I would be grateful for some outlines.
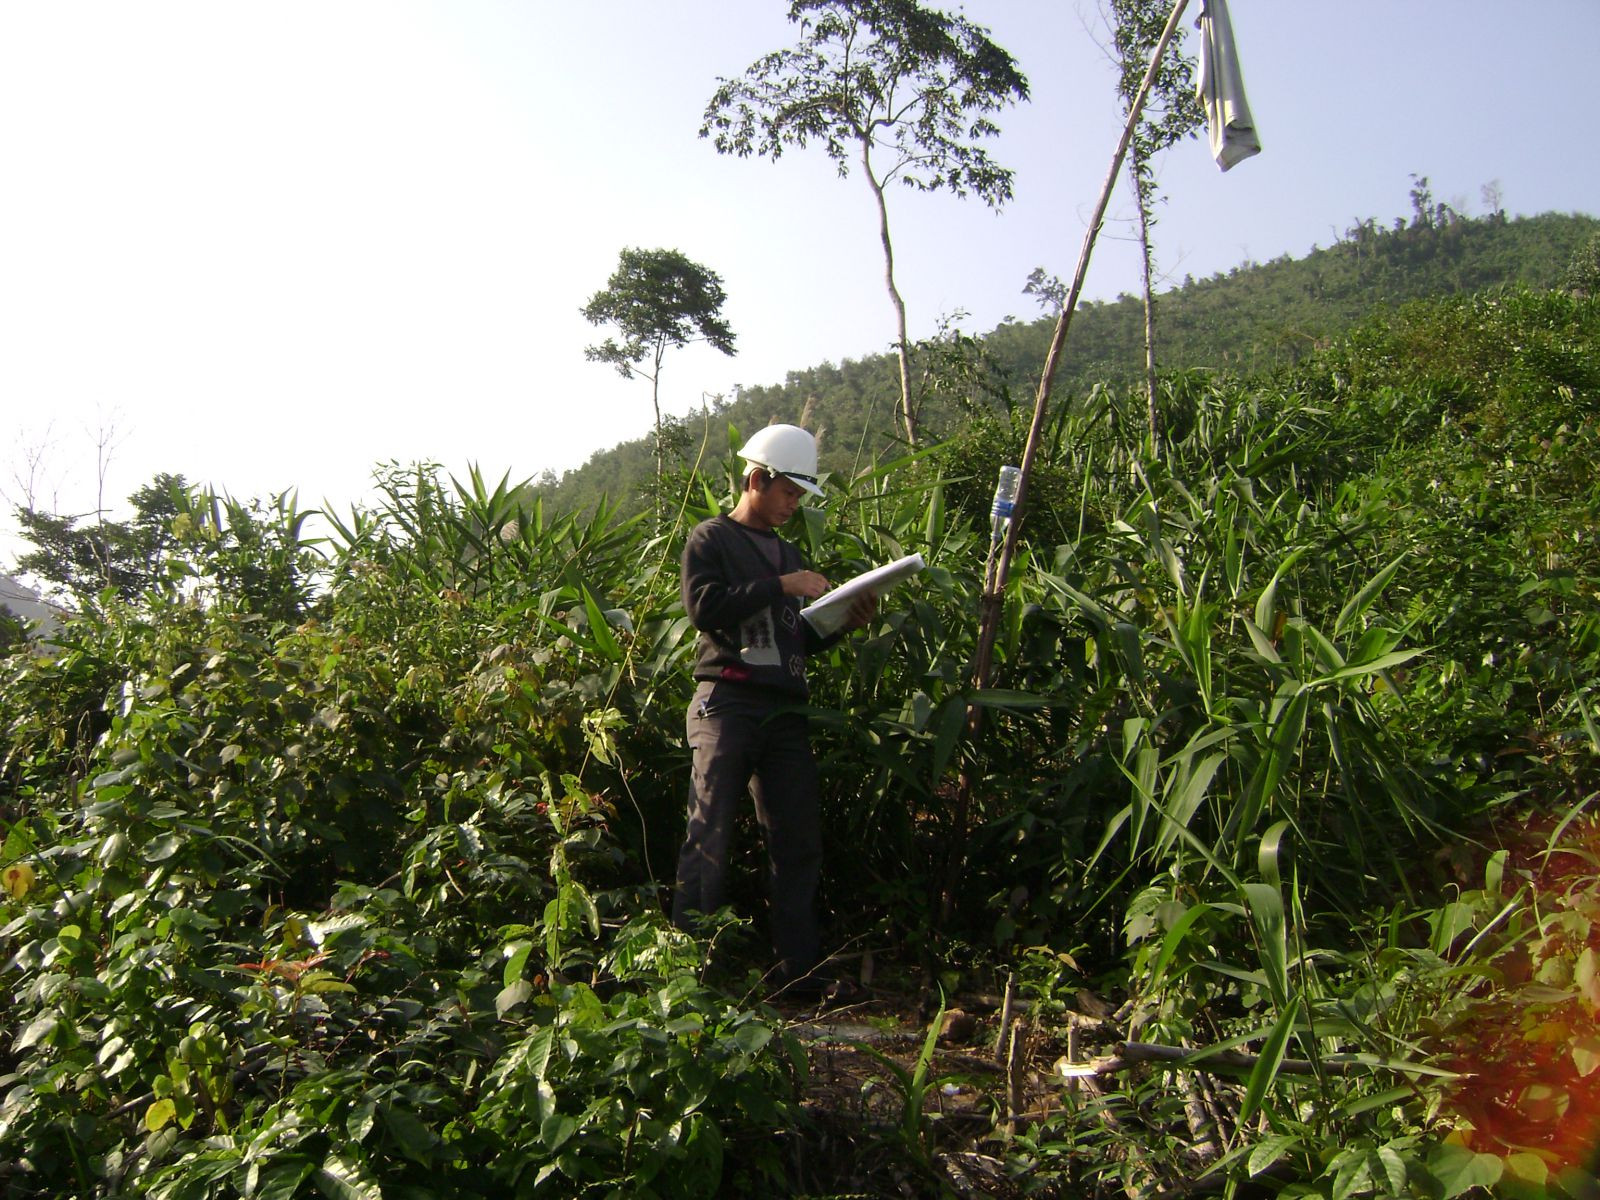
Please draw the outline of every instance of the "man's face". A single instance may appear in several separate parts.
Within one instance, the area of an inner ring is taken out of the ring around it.
[[[754,492],[751,505],[752,513],[771,529],[780,528],[791,519],[805,493],[799,486],[782,477],[769,477],[764,488],[759,488]]]

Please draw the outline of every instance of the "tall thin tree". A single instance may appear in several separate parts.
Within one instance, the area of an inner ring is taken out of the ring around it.
[[[729,356],[735,355],[735,334],[720,313],[726,298],[721,276],[675,250],[624,248],[606,287],[594,294],[580,312],[592,325],[611,325],[618,334],[584,350],[587,360],[609,363],[627,380],[641,374],[651,382],[655,424],[656,475],[658,486],[664,472],[664,447],[660,397],[660,370],[667,350],[702,341]]]
[[[1011,198],[1013,173],[990,159],[981,142],[999,132],[989,115],[1029,96],[1028,83],[1009,54],[991,41],[986,30],[962,17],[923,7],[914,0],[792,0],[788,16],[803,32],[798,44],[761,57],[738,79],[721,79],[704,115],[700,136],[711,138],[718,152],[778,159],[785,149],[819,141],[843,178],[849,175],[853,156],[872,193],[877,211],[887,289],[895,312],[900,391],[899,421],[908,444],[918,441],[918,404],[913,396],[906,305],[897,285],[886,191],[896,181],[920,191],[947,190],[958,196],[975,194],[995,209]]]
[[[1158,400],[1154,268],[1151,233],[1159,197],[1152,160],[1164,149],[1196,134],[1205,122],[1204,108],[1195,91],[1195,60],[1174,43],[1157,64],[1149,94],[1131,140],[1126,164],[1135,197],[1138,221],[1145,334],[1145,386],[1148,424],[1152,450],[1159,449],[1161,434]],[[1118,74],[1118,90],[1126,117],[1149,69],[1151,53],[1161,37],[1171,9],[1170,0],[1107,0],[1105,18],[1112,36],[1110,52]]]

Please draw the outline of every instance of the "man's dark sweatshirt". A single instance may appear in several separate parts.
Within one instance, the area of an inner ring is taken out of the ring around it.
[[[681,585],[684,608],[699,632],[698,657],[693,674],[696,679],[739,683],[775,690],[803,700],[808,694],[804,665],[805,657],[830,647],[843,635],[821,638],[800,615],[802,599],[784,596],[780,576],[805,569],[797,549],[774,533],[747,527],[723,514],[698,524],[690,533],[682,557]]]

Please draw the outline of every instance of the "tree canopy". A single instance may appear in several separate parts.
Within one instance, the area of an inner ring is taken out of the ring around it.
[[[734,355],[735,334],[720,312],[726,300],[722,277],[676,250],[624,248],[606,287],[594,294],[580,312],[592,325],[611,325],[618,334],[585,349],[586,359],[612,364],[626,380],[639,373],[651,381],[657,444],[657,467],[660,475],[662,422],[659,389],[661,367],[667,350],[701,340],[728,356]]]
[[[842,177],[849,174],[851,158],[886,150],[890,159],[872,172],[880,183],[899,181],[918,190],[949,190],[959,196],[975,193],[992,205],[1011,199],[1013,172],[992,160],[980,141],[999,132],[988,115],[1029,96],[1029,85],[1010,54],[990,40],[986,30],[963,17],[925,8],[911,0],[792,0],[789,19],[803,27],[801,42],[758,59],[739,80],[722,79],[707,109],[700,136],[711,137],[719,152],[778,158],[786,147],[820,141]]]
[[[623,377],[631,379],[636,371],[654,379],[666,350],[702,340],[728,356],[734,354],[735,333],[719,313],[727,298],[720,276],[676,250],[623,248],[618,265],[604,288],[593,295],[581,311],[590,324],[614,326],[620,335],[585,349],[588,360],[612,363]],[[649,371],[640,368],[648,359]]]
[[[15,514],[23,535],[35,547],[17,559],[18,572],[36,575],[50,585],[84,602],[109,588],[124,599],[149,588],[163,556],[172,544],[171,523],[180,511],[187,486],[182,475],[159,474],[128,498],[135,515],[127,521],[108,520],[101,514],[90,524],[83,516],[48,513],[33,507],[18,507]]]

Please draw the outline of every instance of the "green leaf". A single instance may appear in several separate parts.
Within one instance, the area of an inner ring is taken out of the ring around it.
[[[1115,622],[1109,611],[1087,595],[1076,589],[1057,576],[1046,576],[1046,582],[1057,588],[1077,605],[1083,616],[1100,632],[1109,631]]]
[[[521,941],[510,944],[505,948],[508,952],[506,964],[503,971],[502,984],[508,987],[521,978],[532,949],[532,941]]]
[[[504,1018],[507,1012],[526,1001],[535,992],[532,983],[523,979],[518,979],[503,988],[496,996],[495,1005],[497,1017]]]
[[[144,1118],[144,1126],[146,1130],[153,1133],[159,1131],[173,1120],[176,1116],[176,1105],[171,1098],[154,1101],[146,1110]]]
[[[1600,1066],[1600,1038],[1592,1034],[1582,1034],[1573,1038],[1571,1045],[1571,1055],[1575,1067],[1581,1077],[1586,1077],[1594,1073]]]
[[[357,991],[355,986],[324,971],[316,970],[303,974],[297,986],[301,993],[353,993]]]
[[[1189,930],[1200,917],[1210,911],[1212,906],[1205,903],[1199,903],[1189,907],[1171,927],[1164,938],[1160,952],[1150,972],[1148,986],[1152,987],[1159,983],[1166,969],[1175,956]]]
[[[932,785],[936,787],[958,746],[965,726],[967,705],[965,699],[959,694],[950,694],[941,705],[935,723],[935,735],[931,769]]]
[[[1517,1151],[1507,1155],[1504,1161],[1505,1173],[1514,1179],[1535,1188],[1544,1188],[1549,1181],[1549,1166],[1540,1155],[1529,1151]]]
[[[1275,1135],[1264,1139],[1251,1149],[1246,1167],[1250,1176],[1255,1177],[1282,1159],[1300,1145],[1300,1138],[1292,1135]]]
[[[946,1009],[945,993],[941,987],[939,1008],[931,1021],[920,1053],[905,1089],[905,1105],[902,1116],[901,1130],[913,1146],[920,1144],[920,1132],[923,1119],[923,1098],[926,1091],[928,1070],[934,1054]]]
[[[47,1012],[32,1021],[15,1040],[14,1049],[20,1051],[37,1044],[54,1031],[61,1019],[55,1012]]]
[[[97,861],[103,866],[111,866],[120,860],[126,852],[129,844],[128,834],[119,830],[108,836],[102,844],[97,854]]]
[[[766,1025],[755,1023],[747,1023],[739,1028],[734,1035],[734,1042],[745,1054],[756,1054],[770,1042],[774,1031]]]
[[[1242,1124],[1256,1114],[1277,1076],[1278,1069],[1284,1057],[1300,1007],[1300,998],[1297,994],[1283,1011],[1267,1038],[1248,1080],[1244,1099],[1241,1105],[1239,1120]]]
[[[1334,1180],[1331,1192],[1331,1200],[1345,1200],[1358,1191],[1364,1194],[1369,1191],[1372,1180],[1369,1157],[1363,1151],[1352,1149],[1338,1155],[1330,1166],[1334,1173]]]
[[[376,1106],[372,1099],[368,1097],[358,1102],[351,1112],[345,1123],[346,1134],[356,1143],[363,1142],[374,1126]]]
[[[324,919],[307,922],[305,926],[306,933],[314,945],[321,946],[331,937],[344,932],[367,927],[370,923],[366,917],[351,912]]]
[[[1113,634],[1128,677],[1136,686],[1144,686],[1148,678],[1143,652],[1139,627],[1127,621],[1117,621],[1113,628]]]
[[[1589,739],[1590,747],[1596,754],[1600,754],[1600,729],[1583,693],[1577,689],[1574,682],[1573,693],[1579,707],[1584,728]]]
[[[1243,888],[1251,921],[1255,928],[1261,961],[1272,989],[1275,1004],[1281,1009],[1288,1005],[1289,993],[1287,973],[1287,942],[1285,914],[1282,897],[1278,889],[1262,883],[1245,883]]]
[[[520,1044],[515,1052],[512,1060],[508,1060],[508,1066],[523,1066],[534,1080],[544,1080],[555,1045],[556,1029],[555,1025],[545,1025]]]
[[[314,1165],[310,1160],[297,1156],[285,1156],[261,1167],[255,1189],[251,1194],[253,1200],[293,1200],[301,1185],[314,1169]]]
[[[1353,597],[1343,606],[1334,623],[1334,637],[1342,636],[1349,626],[1362,617],[1386,588],[1404,560],[1405,555],[1401,555],[1382,569]]]
[[[1281,657],[1265,633],[1252,621],[1246,619],[1242,622],[1256,652],[1260,657],[1268,662],[1276,664],[1281,662]]]
[[[1281,887],[1280,859],[1283,852],[1283,840],[1290,827],[1290,822],[1285,819],[1275,823],[1263,834],[1258,852],[1257,860],[1258,870],[1267,884],[1276,890]]]
[[[1414,659],[1424,652],[1420,647],[1407,650],[1390,652],[1370,661],[1350,664],[1312,680],[1308,686],[1316,687],[1322,684],[1377,674]]]
[[[1591,1013],[1600,1011],[1600,958],[1592,947],[1585,947],[1578,957],[1574,967],[1574,982],[1587,1003]]]
[[[143,857],[147,862],[154,863],[165,861],[175,855],[182,847],[185,839],[180,834],[169,834],[156,840],[146,847],[143,853]]]
[[[541,1141],[548,1150],[553,1151],[557,1150],[568,1141],[579,1128],[579,1124],[574,1118],[557,1113],[552,1113],[540,1123],[539,1136]]]
[[[1504,1171],[1504,1163],[1498,1156],[1478,1153],[1466,1147],[1453,1144],[1442,1144],[1428,1158],[1428,1169],[1441,1187],[1440,1200],[1447,1200],[1477,1188],[1491,1188],[1499,1182]]]
[[[313,1181],[319,1190],[330,1200],[383,1200],[381,1187],[367,1172],[363,1165],[347,1157],[335,1153],[329,1155],[315,1173]]]
[[[1486,861],[1484,890],[1493,895],[1499,895],[1501,887],[1508,855],[1507,850],[1499,849],[1490,855]]]
[[[598,909],[590,893],[580,884],[570,878],[562,883],[558,899],[558,914],[565,915],[569,909],[576,909],[576,914],[587,927],[592,937],[600,937],[600,921]]]
[[[1241,841],[1253,830],[1256,819],[1273,800],[1279,783],[1289,766],[1297,759],[1306,724],[1310,693],[1291,680],[1283,686],[1273,701],[1267,734],[1267,743],[1246,790],[1243,813],[1238,823],[1237,836]]]
[[[1408,1173],[1402,1156],[1390,1146],[1385,1145],[1377,1148],[1373,1155],[1377,1166],[1389,1184],[1387,1194],[1397,1196],[1405,1196]],[[1375,1178],[1379,1172],[1373,1171]]]
[[[1174,781],[1176,795],[1162,808],[1163,828],[1155,843],[1158,853],[1164,852],[1181,829],[1185,829],[1202,802],[1218,769],[1227,757],[1225,753],[1219,752],[1202,759],[1196,767],[1191,757],[1185,757]]]
[[[394,1105],[385,1105],[379,1110],[384,1127],[403,1155],[423,1166],[431,1165],[433,1156],[431,1150],[440,1140],[418,1115],[407,1108]]]
[[[981,706],[989,708],[1027,710],[1034,710],[1050,706],[1048,700],[1034,693],[1012,689],[987,688],[977,690],[972,693],[972,701]]]
[[[943,485],[935,485],[930,491],[926,512],[924,532],[924,542],[931,547],[937,547],[943,542],[945,530],[945,499]]]
[[[1340,1110],[1350,1116],[1356,1116],[1372,1110],[1402,1104],[1415,1097],[1417,1093],[1415,1088],[1402,1086],[1389,1089],[1379,1093],[1348,1101],[1340,1105]]]
[[[1306,622],[1296,622],[1302,637],[1312,650],[1316,659],[1323,669],[1330,672],[1340,670],[1346,666],[1345,659],[1331,641],[1314,626]]]
[[[1273,619],[1277,610],[1276,598],[1278,585],[1284,576],[1306,551],[1307,547],[1300,547],[1290,553],[1277,567],[1271,579],[1258,598],[1254,613],[1254,626],[1261,630],[1270,630],[1273,625]]]
[[[595,597],[588,587],[582,587],[581,592],[583,605],[587,617],[590,636],[597,652],[606,660],[612,662],[620,662],[624,656],[624,651],[612,633],[610,625]]]

